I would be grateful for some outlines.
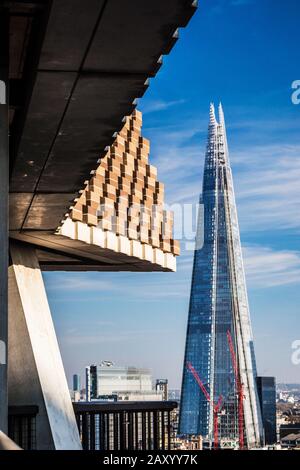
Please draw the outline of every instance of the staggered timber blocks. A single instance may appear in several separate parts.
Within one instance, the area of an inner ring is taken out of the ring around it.
[[[76,200],[67,217],[58,230],[58,234],[110,249],[158,264],[167,268],[174,269],[175,257],[180,254],[179,242],[173,239],[173,212],[164,209],[164,185],[157,180],[157,169],[149,163],[150,142],[141,135],[142,115],[139,111],[135,110],[131,116],[126,117],[124,125],[120,132],[116,135],[114,143],[107,149],[107,153],[99,162],[98,166]]]

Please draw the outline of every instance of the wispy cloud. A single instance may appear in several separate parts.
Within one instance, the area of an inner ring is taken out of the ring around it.
[[[231,5],[235,6],[239,6],[248,5],[253,3],[253,0],[231,0]]]
[[[187,101],[184,99],[178,99],[180,100],[167,101],[161,100],[157,100],[145,101],[145,102],[141,107],[142,112],[143,110],[143,114],[146,114],[165,110],[170,108],[171,107],[177,106],[185,103]]]
[[[249,5],[254,3],[254,0],[217,0],[212,7],[212,11],[215,12],[221,12],[224,8],[228,8],[228,6],[238,7],[241,6]]]
[[[300,144],[293,145],[278,145],[252,146],[246,149],[235,152],[232,159],[233,168],[236,164],[235,184],[242,230],[277,230],[300,229],[300,187],[299,183],[300,177]]]
[[[210,8],[209,12],[214,15],[215,14],[221,14],[224,10],[225,8],[228,9],[228,6],[235,7],[245,6],[248,5],[252,4],[255,0],[216,0]]]
[[[68,346],[84,346],[99,345],[106,343],[115,343],[119,344],[121,342],[132,342],[135,336],[143,336],[147,338],[149,334],[149,331],[143,330],[133,330],[121,331],[117,329],[112,330],[114,331],[97,332],[97,331],[92,334],[84,334],[80,331],[72,332],[68,333],[64,333],[63,338],[64,343]]]
[[[84,302],[89,301],[98,302],[108,298],[126,298],[127,302],[134,301],[140,301],[155,302],[170,298],[182,298],[185,294],[185,285],[175,273],[156,273],[144,273],[138,279],[134,273],[109,273],[74,273],[70,274],[62,273],[57,273],[46,276],[46,282],[47,290],[52,301],[57,302],[63,302],[70,300],[70,293],[76,301]],[[111,280],[103,280],[104,276],[109,276]],[[172,289],[169,288],[171,282]]]
[[[260,246],[246,246],[243,251],[244,253],[244,257],[246,276],[250,287],[255,288],[265,288],[283,285],[298,284],[300,283],[300,252],[285,250],[276,251],[268,247]]]
[[[50,292],[61,292],[59,291],[79,293],[83,291],[87,292],[91,291],[106,292],[117,288],[117,286],[112,282],[95,277],[91,278],[91,276],[85,273],[74,273],[70,274],[62,273],[56,273],[56,276],[47,276],[47,290]]]

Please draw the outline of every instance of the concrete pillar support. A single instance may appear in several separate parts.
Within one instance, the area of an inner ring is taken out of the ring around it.
[[[9,270],[9,305],[8,338],[8,387],[9,405],[15,406],[22,405],[38,405],[39,411],[36,424],[37,430],[37,449],[70,449],[77,450],[81,449],[79,434],[58,345],[41,272],[35,249],[25,244],[11,243],[10,247],[11,263]]]

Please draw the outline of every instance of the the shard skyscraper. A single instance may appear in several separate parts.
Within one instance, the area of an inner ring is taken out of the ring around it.
[[[263,434],[261,415],[256,386],[256,369],[248,302],[232,176],[229,160],[224,117],[221,105],[219,107],[219,123],[215,116],[214,105],[210,106],[209,132],[205,162],[202,194],[200,200],[203,215],[198,222],[198,230],[194,260],[183,375],[180,414],[179,433],[183,435],[201,435],[213,442],[214,436],[214,406],[219,400],[220,408],[217,416],[218,436],[219,442],[224,445],[238,442],[240,430],[239,425],[241,417],[245,444],[248,448],[259,446],[262,442]],[[206,397],[187,365],[192,366],[207,391]],[[239,396],[238,386],[242,387],[242,400]]]

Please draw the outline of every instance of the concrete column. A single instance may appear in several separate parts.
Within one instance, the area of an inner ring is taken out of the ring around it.
[[[8,79],[8,16],[6,10],[1,9],[0,14],[0,430],[7,434],[7,334],[7,284],[8,262],[8,179],[9,165],[8,132],[8,93],[7,91]]]
[[[74,413],[58,345],[40,269],[35,249],[25,244],[11,243],[10,247],[11,263],[9,270],[9,286],[8,365],[8,387],[9,405],[37,405],[39,409],[37,420],[37,449],[70,449],[77,450],[82,449]]]
[[[0,450],[9,450],[7,451],[14,450],[22,450],[19,446],[1,431],[0,432]]]

